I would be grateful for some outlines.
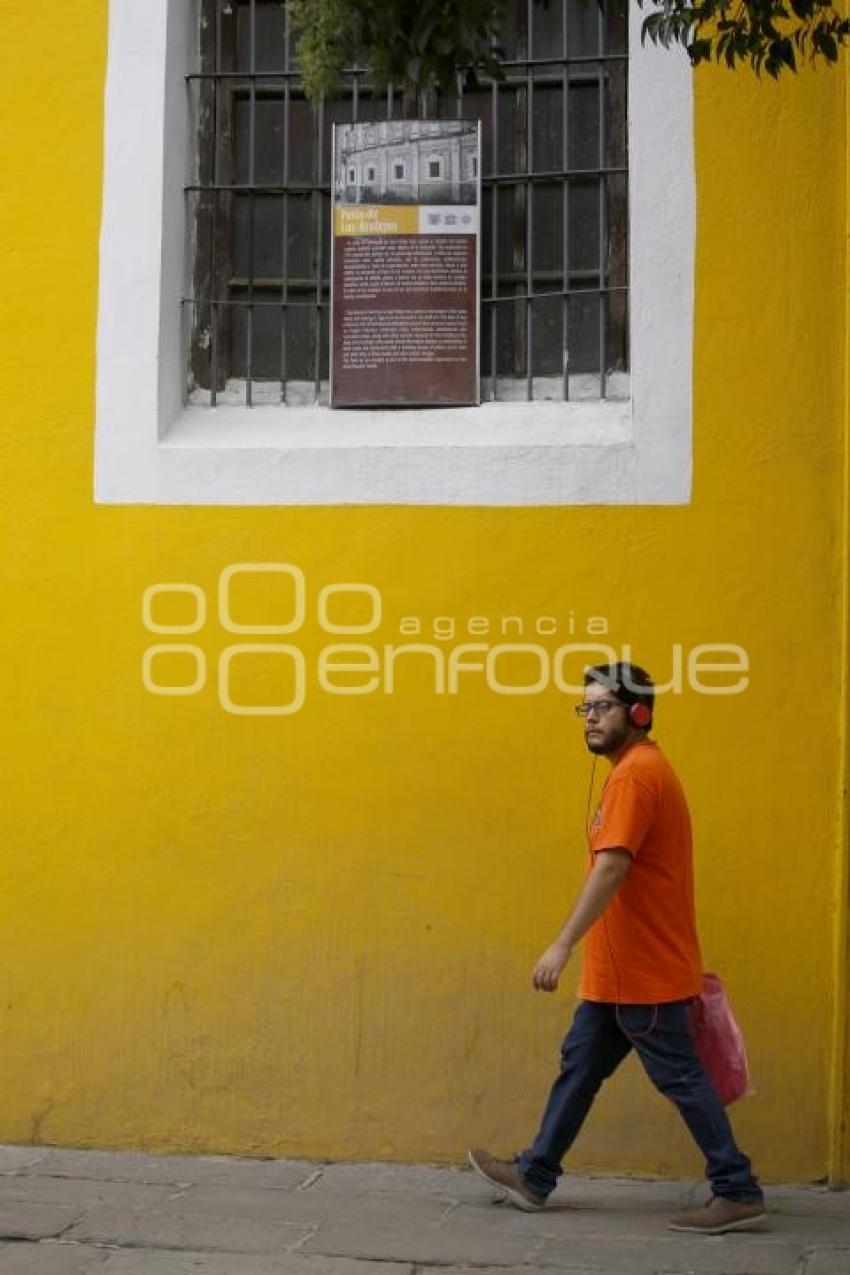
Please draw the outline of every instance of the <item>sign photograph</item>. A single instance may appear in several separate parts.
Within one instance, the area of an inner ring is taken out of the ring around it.
[[[331,301],[331,407],[476,405],[480,400],[479,360],[480,127],[478,122],[414,120],[348,124],[334,128],[333,253]]]

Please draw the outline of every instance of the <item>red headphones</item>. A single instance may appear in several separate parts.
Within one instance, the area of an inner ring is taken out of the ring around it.
[[[651,710],[647,704],[643,702],[634,702],[628,708],[628,714],[629,722],[634,726],[638,728],[646,728],[651,724],[652,716]]]

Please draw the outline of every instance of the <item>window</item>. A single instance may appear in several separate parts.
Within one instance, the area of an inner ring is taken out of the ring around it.
[[[374,166],[367,166],[367,181],[374,184],[376,176],[376,170]]]
[[[273,79],[255,67],[216,77],[208,68],[209,29],[201,26],[201,0],[109,0],[103,207],[98,300],[95,495],[97,502],[204,504],[420,503],[463,504],[680,503],[690,495],[694,236],[692,77],[687,58],[640,44],[640,8],[629,6],[631,56],[628,61],[628,275],[631,318],[627,331],[628,397],[600,391],[600,368],[579,372],[571,355],[592,358],[602,324],[584,324],[585,347],[571,345],[566,401],[548,361],[560,347],[560,323],[556,241],[528,261],[516,209],[529,208],[535,246],[542,214],[556,196],[534,129],[541,109],[558,110],[537,79],[552,78],[551,64],[532,67],[518,37],[506,42],[506,81],[485,89],[484,213],[497,212],[484,274],[482,360],[496,350],[496,386],[483,366],[485,400],[479,408],[330,412],[321,402],[326,296],[322,288],[329,197],[330,124],[352,118],[354,91],[311,112],[297,92],[293,67]],[[601,262],[576,259],[579,228],[568,219],[568,331],[574,332],[573,306],[611,306],[611,265],[607,298],[586,274]],[[383,118],[403,107],[400,95],[371,96],[357,75],[358,118]],[[263,171],[260,127],[298,144],[281,149],[276,174]],[[236,180],[211,181],[211,163],[224,178],[240,151],[233,134],[253,127],[256,145],[242,148],[239,163],[255,166]],[[528,394],[524,310],[532,316],[532,402],[509,401]],[[451,117],[477,110],[473,93],[461,101],[430,104]],[[222,36],[232,13],[250,24],[251,6],[221,0]],[[604,371],[611,382],[616,325],[608,314]],[[546,20],[531,14],[531,50],[537,60]],[[228,127],[210,128],[210,110],[232,111]],[[520,163],[531,115],[531,170]],[[567,67],[567,99],[585,66]],[[287,254],[283,254],[282,205],[288,206]],[[601,119],[585,84],[588,117]],[[271,5],[254,4],[255,28]],[[525,296],[528,265],[538,292]],[[491,167],[505,147],[509,168]],[[588,399],[573,377],[590,377]],[[254,36],[258,65],[267,50]],[[273,379],[258,375],[266,357]],[[625,174],[610,173],[604,180],[625,182]],[[214,344],[218,366],[209,376]]]
[[[480,361],[483,398],[515,400],[624,397],[628,396],[627,144],[626,138],[627,14],[620,4],[605,13],[585,0],[513,0],[505,36],[503,80],[426,103],[432,115],[482,120],[482,308]],[[197,247],[194,291],[187,299],[193,326],[190,382],[197,403],[287,401],[290,382],[299,398],[311,388],[316,401],[326,393],[328,362],[330,167],[333,123],[393,117],[412,104],[398,91],[376,93],[357,69],[347,74],[338,98],[310,108],[297,73],[297,53],[282,0],[202,0],[200,20],[200,70],[189,79],[199,122],[199,179],[187,189],[196,206],[188,231]],[[422,156],[422,178],[439,182],[445,169],[441,154]],[[392,163],[393,183],[408,182],[408,162],[398,157]],[[348,168],[348,186],[358,184],[354,166]]]

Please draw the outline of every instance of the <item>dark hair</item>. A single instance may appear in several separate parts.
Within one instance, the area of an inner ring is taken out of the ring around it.
[[[584,675],[584,686],[594,683],[602,685],[614,695],[619,701],[628,706],[638,703],[646,704],[652,714],[654,707],[654,685],[647,671],[638,665],[628,662],[617,663],[594,666],[587,669]],[[648,732],[652,725],[651,718],[649,724],[643,729]]]

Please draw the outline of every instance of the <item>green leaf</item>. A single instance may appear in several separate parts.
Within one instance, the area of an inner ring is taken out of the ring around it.
[[[706,38],[702,38],[693,41],[688,46],[687,50],[692,66],[697,66],[700,62],[709,60],[711,55],[712,43],[710,39]]]
[[[459,71],[462,81],[473,87],[481,79],[500,80],[501,36],[512,0],[286,0],[299,41],[299,56],[307,95],[312,99],[338,88],[344,67],[354,61],[368,68],[373,85],[382,87],[391,80],[407,85],[413,93],[439,88],[454,93]],[[679,44],[686,47],[692,66],[713,57],[731,67],[746,64],[756,75],[794,72],[802,61],[821,60],[833,64],[850,38],[850,17],[835,8],[832,0],[651,0],[635,0],[643,12],[640,40],[666,48]],[[596,0],[602,12],[624,12],[628,0]],[[556,0],[533,0],[534,4],[548,9]]]

